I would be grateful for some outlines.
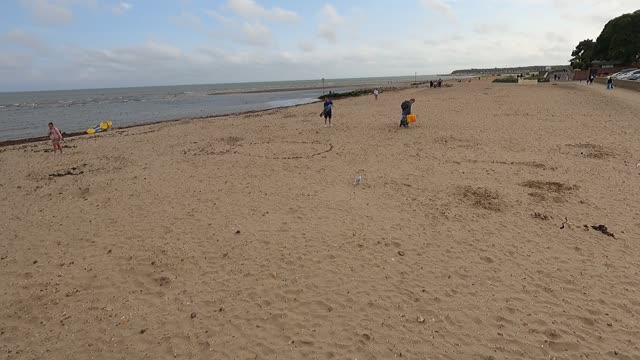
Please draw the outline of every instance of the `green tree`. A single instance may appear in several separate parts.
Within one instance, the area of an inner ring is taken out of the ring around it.
[[[615,62],[623,64],[628,64],[640,62],[640,9],[633,13],[620,16],[609,21],[597,39],[593,52],[593,59],[609,61]]]
[[[571,67],[575,69],[580,69],[585,70],[591,67],[593,58],[593,53],[595,45],[594,41],[590,39],[587,39],[580,42],[576,47],[571,54],[572,58],[570,60]]]

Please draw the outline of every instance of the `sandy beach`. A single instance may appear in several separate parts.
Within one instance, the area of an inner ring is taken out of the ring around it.
[[[68,139],[63,156],[52,155],[48,141],[0,148],[0,358],[11,359],[514,359],[640,359],[640,167],[640,93],[574,83],[529,85],[495,84],[485,79],[441,89],[417,88],[381,94],[379,102],[368,96],[335,101],[334,128],[323,128],[320,103],[243,115],[157,124]],[[418,123],[409,129],[398,129],[401,101],[414,97]],[[606,226],[608,235],[592,227]]]

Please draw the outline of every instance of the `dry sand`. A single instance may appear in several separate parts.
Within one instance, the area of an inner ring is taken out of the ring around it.
[[[372,96],[336,101],[334,129],[323,129],[318,104],[217,119],[176,122],[110,132],[99,136],[69,139],[64,156],[53,156],[47,142],[0,148],[0,358],[13,359],[409,359],[640,359],[640,169],[635,166],[640,160],[640,94],[618,90],[607,92],[577,84],[526,86],[495,84],[482,80],[441,89],[424,88],[383,93],[377,103]],[[418,124],[406,131],[398,127],[401,100],[415,96]],[[605,224],[615,238],[590,228]],[[363,183],[352,185],[359,174]]]

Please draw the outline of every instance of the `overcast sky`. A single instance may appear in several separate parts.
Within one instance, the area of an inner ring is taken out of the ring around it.
[[[309,79],[448,73],[457,68],[507,66],[566,64],[571,51],[580,40],[596,37],[610,18],[639,9],[640,0],[583,0],[579,1],[551,0],[346,0],[339,1],[291,0],[3,0],[0,22],[0,91],[60,89]]]

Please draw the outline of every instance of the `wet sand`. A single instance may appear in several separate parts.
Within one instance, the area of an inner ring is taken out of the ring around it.
[[[607,92],[577,84],[521,86],[481,80],[440,89],[423,88],[384,93],[377,102],[370,96],[335,101],[335,128],[323,128],[318,104],[240,115],[157,124],[68,139],[64,156],[53,156],[46,142],[0,147],[0,229],[0,354],[7,359],[541,359],[640,359],[640,191],[639,94],[621,90]],[[398,129],[401,101],[414,96],[418,124],[409,129]],[[612,237],[591,227],[605,224]]]

